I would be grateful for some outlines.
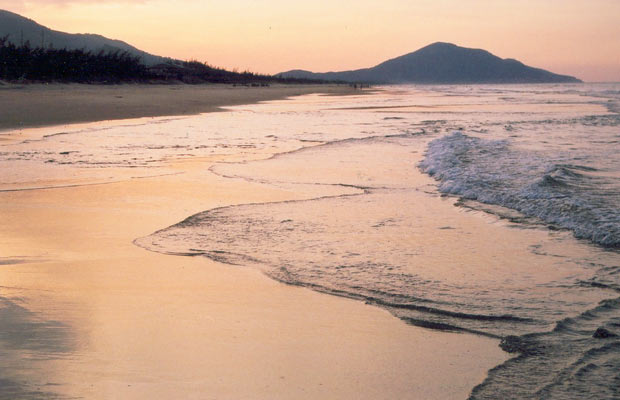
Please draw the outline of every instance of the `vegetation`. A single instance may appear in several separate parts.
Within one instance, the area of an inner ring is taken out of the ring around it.
[[[263,83],[264,84],[278,80],[268,75],[257,74],[246,71],[241,73],[227,70],[193,60],[191,61],[174,61],[167,63],[154,66],[149,69],[152,74],[159,79],[179,81],[185,83],[221,83],[244,84],[254,83],[257,84]]]
[[[53,81],[91,83],[113,83],[144,80],[149,78],[148,68],[140,62],[139,58],[122,51],[100,52],[96,54],[85,50],[74,50],[47,48],[32,48],[28,42],[18,46],[8,41],[6,37],[0,39],[0,79],[11,81]]]
[[[8,37],[0,38],[0,79],[8,81],[35,82],[119,83],[126,82],[185,83],[193,84],[202,83],[222,83],[257,86],[265,86],[272,82],[283,83],[316,83],[321,81],[308,79],[286,78],[257,74],[246,71],[241,73],[211,66],[197,61],[171,61],[150,67],[144,66],[139,57],[120,50],[94,53],[83,49],[73,50],[36,47],[34,48],[27,42],[19,46],[8,41]]]

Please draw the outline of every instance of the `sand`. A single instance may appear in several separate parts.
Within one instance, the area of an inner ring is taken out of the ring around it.
[[[226,85],[140,85],[136,84],[116,85],[48,84],[18,85],[14,84],[0,85],[0,130],[4,130],[70,123],[157,116],[187,115],[220,110],[220,107],[272,100],[309,93],[349,93],[354,90],[346,85],[274,85],[267,87],[250,87]]]
[[[38,190],[0,192],[0,260],[0,301],[20,307],[0,307],[2,321],[20,321],[0,338],[0,352],[4,355],[0,378],[14,384],[14,398],[29,392],[95,399],[231,399],[447,399],[466,398],[471,388],[483,380],[488,369],[508,358],[497,346],[496,340],[471,335],[437,332],[407,325],[380,308],[275,282],[252,269],[219,264],[207,259],[156,254],[133,245],[132,241],[205,209],[232,204],[303,198],[302,194],[242,181],[222,178],[209,173],[210,160],[194,160],[169,164],[170,171],[182,174],[136,179],[130,176],[112,183]],[[30,102],[23,114],[37,111],[42,99]],[[25,333],[36,346],[27,347],[20,339]],[[96,88],[78,88],[79,95]],[[258,94],[245,102],[258,100]]]

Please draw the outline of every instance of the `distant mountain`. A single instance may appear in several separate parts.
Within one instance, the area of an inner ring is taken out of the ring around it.
[[[437,42],[405,55],[384,62],[371,68],[339,72],[316,73],[302,70],[293,70],[281,73],[276,76],[291,78],[316,79],[352,82],[384,83],[389,84],[409,83],[432,84],[469,84],[492,83],[543,83],[582,82],[575,77],[555,74],[546,70],[530,67],[514,59],[502,59],[484,50],[460,47],[449,43]]]
[[[32,47],[42,47],[46,48],[52,46],[59,49],[84,49],[92,51],[96,53],[102,50],[105,52],[114,51],[126,51],[132,55],[140,57],[141,61],[148,66],[162,63],[169,59],[150,54],[140,50],[122,41],[109,39],[103,36],[94,34],[71,34],[52,30],[39,24],[34,21],[8,11],[0,10],[0,38],[8,36],[8,40],[14,44],[19,45],[28,41]]]

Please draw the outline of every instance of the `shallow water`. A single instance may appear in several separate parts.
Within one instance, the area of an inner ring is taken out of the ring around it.
[[[0,148],[0,161],[16,172],[1,183],[6,191],[36,187],[38,171],[58,178],[58,185],[79,184],[85,180],[105,182],[129,175],[135,177],[173,173],[166,161],[189,159],[222,160],[210,172],[229,179],[240,179],[303,194],[304,200],[245,204],[207,210],[135,242],[141,247],[169,254],[204,256],[221,262],[254,267],[277,280],[336,295],[359,299],[384,308],[408,323],[439,330],[466,332],[502,339],[502,346],[516,357],[491,371],[487,380],[473,390],[471,398],[611,398],[618,397],[620,357],[620,319],[620,255],[617,249],[620,232],[620,130],[620,87],[616,85],[525,85],[517,86],[464,86],[394,87],[372,94],[342,97],[306,96],[287,101],[232,108],[229,113],[182,119],[158,119],[102,130],[78,130]],[[605,328],[608,337],[592,338],[597,328]]]
[[[255,162],[216,165],[212,170],[217,174],[285,187],[336,185],[359,192],[295,202],[244,205],[205,211],[136,243],[161,252],[201,255],[232,264],[253,265],[277,280],[380,305],[408,323],[436,329],[469,332],[501,338],[503,349],[522,355],[492,371],[487,381],[475,389],[472,398],[494,398],[504,392],[523,398],[583,398],[595,381],[597,398],[616,395],[620,358],[618,337],[592,338],[598,327],[619,335],[620,310],[618,304],[620,258],[616,249],[620,239],[620,158],[617,154],[620,116],[616,112],[620,97],[614,86],[566,86],[468,87],[403,88],[352,100],[352,104],[334,106],[319,99],[299,114],[314,114],[331,123],[312,136],[322,144]],[[344,119],[360,132],[337,132],[332,128]],[[422,171],[438,180],[437,187]]]

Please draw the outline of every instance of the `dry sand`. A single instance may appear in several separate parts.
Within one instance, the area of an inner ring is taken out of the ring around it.
[[[0,130],[70,123],[171,115],[186,115],[219,110],[223,106],[246,104],[317,92],[338,94],[351,92],[353,89],[345,85],[275,85],[268,87],[249,87],[226,85],[139,85],[135,84],[117,85],[49,84],[22,85],[6,84],[0,86]]]
[[[0,269],[0,298],[17,302],[27,311],[11,310],[41,327],[54,320],[54,340],[48,340],[43,327],[31,334],[31,340],[42,342],[37,351],[30,350],[28,358],[17,344],[23,332],[14,329],[0,341],[0,352],[6,354],[0,378],[19,383],[16,391],[38,390],[91,399],[318,399],[465,399],[472,387],[483,380],[488,369],[507,359],[494,340],[470,335],[443,333],[409,326],[379,308],[278,283],[251,269],[218,264],[206,259],[161,255],[136,247],[131,241],[200,211],[229,204],[294,199],[304,195],[242,181],[225,179],[208,173],[209,161],[194,160],[169,166],[181,174],[126,180],[108,184],[25,191],[0,192],[0,254],[5,262]],[[23,103],[43,107],[41,98],[28,103]],[[77,88],[80,96],[93,88]],[[153,88],[165,93],[170,87]],[[189,88],[196,93],[207,89]],[[219,105],[215,99],[210,107]]]

